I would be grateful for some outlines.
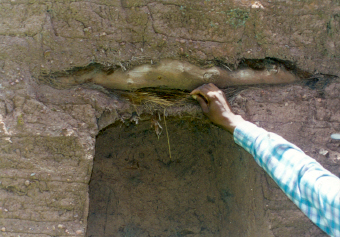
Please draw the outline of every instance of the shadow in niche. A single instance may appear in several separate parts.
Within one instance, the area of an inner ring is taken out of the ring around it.
[[[168,140],[165,132],[164,121],[159,121],[164,130],[158,139],[149,121],[144,121],[137,125],[126,126],[120,123],[109,126],[100,133],[97,138],[93,172],[90,184],[90,205],[88,223],[87,236],[236,236],[269,236],[263,205],[263,195],[261,191],[258,168],[251,156],[235,144],[231,135],[225,131],[213,125],[204,123],[199,120],[189,120],[177,118],[167,118],[167,124],[172,158],[170,159],[168,147]]]

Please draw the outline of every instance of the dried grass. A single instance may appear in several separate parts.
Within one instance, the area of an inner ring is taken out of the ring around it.
[[[183,104],[193,102],[189,92],[180,90],[169,89],[153,88],[144,88],[132,92],[122,91],[118,92],[121,96],[126,98],[133,104],[137,105],[158,106],[165,108],[173,106],[177,106]]]
[[[156,107],[165,108],[175,106],[182,106],[186,104],[195,104],[197,103],[191,96],[189,91],[185,91],[173,89],[149,88],[144,88],[139,90],[128,92],[130,91],[119,91],[118,94],[127,99],[134,105],[144,105],[148,107]],[[226,89],[222,89],[228,99],[232,98],[238,93],[247,87],[231,87]],[[117,94],[117,91],[113,92]]]

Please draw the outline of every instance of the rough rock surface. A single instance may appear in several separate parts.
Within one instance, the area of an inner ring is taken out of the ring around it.
[[[82,1],[1,0],[0,5],[0,138],[0,236],[85,236],[89,205],[88,186],[91,176],[96,139],[99,130],[119,120],[128,121],[137,108],[128,103],[94,90],[79,86],[66,90],[58,90],[36,83],[39,77],[62,72],[95,63],[109,67],[128,68],[132,65],[151,64],[165,58],[187,61],[207,68],[221,62],[234,70],[242,58],[262,59],[268,57],[295,62],[300,69],[312,73],[339,75],[339,0],[318,1],[314,0],[249,2],[245,1],[180,1],[134,1],[130,0],[112,1],[98,0]],[[339,144],[329,138],[330,133],[340,131],[339,99],[340,85],[333,82],[320,91],[299,85],[248,90],[237,97],[234,102],[235,108],[248,119],[284,136],[301,147],[334,173],[339,174]],[[276,236],[309,235],[318,236],[319,230],[303,217],[266,176],[261,174],[264,205],[268,218],[269,232]],[[200,108],[191,104],[184,107],[167,109],[169,116],[187,116],[201,120]],[[148,119],[151,111],[146,107],[138,107],[137,111]]]

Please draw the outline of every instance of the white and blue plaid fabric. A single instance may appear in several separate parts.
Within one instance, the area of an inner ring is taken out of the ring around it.
[[[271,133],[249,122],[243,122],[234,130],[234,140],[254,157],[256,161],[273,179],[284,192],[301,210],[306,215],[319,227],[329,235],[337,237],[340,236],[340,179],[325,169],[317,162],[306,154],[300,149],[274,133]]]

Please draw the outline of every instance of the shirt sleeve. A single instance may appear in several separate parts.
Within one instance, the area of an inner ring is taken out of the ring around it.
[[[340,179],[325,169],[315,160],[308,156],[300,149],[274,133],[271,133],[249,122],[244,122],[237,126],[234,132],[234,139],[237,144],[241,146],[252,155],[256,161],[273,179],[285,193],[301,210],[305,214],[318,226],[329,235],[334,236],[340,236]]]

